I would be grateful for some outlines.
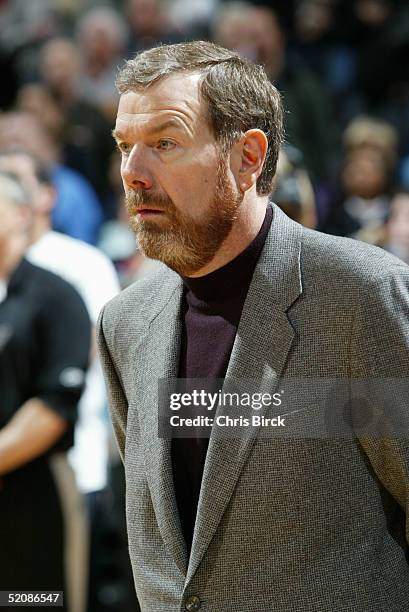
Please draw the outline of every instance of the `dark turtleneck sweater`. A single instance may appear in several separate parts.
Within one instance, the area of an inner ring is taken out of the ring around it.
[[[263,224],[258,234],[249,246],[232,261],[208,275],[196,278],[182,277],[185,285],[182,310],[183,330],[178,378],[220,379],[225,376],[243,307],[256,265],[272,222],[272,208],[268,206]],[[202,437],[172,438],[172,465],[176,499],[183,533],[189,554],[191,548],[202,477],[209,440]]]

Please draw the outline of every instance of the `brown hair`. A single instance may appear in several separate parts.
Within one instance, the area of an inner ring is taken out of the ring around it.
[[[145,89],[171,74],[184,71],[201,73],[200,94],[207,106],[211,127],[216,139],[226,151],[236,142],[244,131],[257,127],[264,132],[268,140],[268,151],[262,171],[257,181],[257,194],[268,195],[271,191],[280,147],[283,137],[283,114],[280,94],[268,79],[263,67],[254,64],[236,53],[209,42],[201,41],[158,46],[142,52],[133,59],[127,61],[119,73],[116,82],[119,93]]]

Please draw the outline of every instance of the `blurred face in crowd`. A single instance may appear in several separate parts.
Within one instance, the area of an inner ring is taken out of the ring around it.
[[[375,149],[369,148],[362,148],[352,152],[347,156],[342,173],[342,180],[345,191],[348,195],[354,195],[366,199],[370,199],[383,194],[387,186],[387,170],[384,159],[381,153]]]
[[[142,92],[130,91],[121,96],[114,135],[122,155],[121,172],[131,223],[142,251],[149,257],[160,260],[179,273],[187,275],[196,273],[212,260],[231,230],[243,197],[230,166],[223,156],[210,128],[203,105],[199,98],[198,75],[175,74],[164,79]]]
[[[306,42],[312,41],[317,39],[325,33],[332,27],[334,18],[333,12],[334,8],[334,4],[332,0],[302,0],[298,4],[295,13],[295,29],[300,40]]]
[[[23,149],[34,155],[35,158],[41,159],[44,163],[52,165],[56,159],[56,150],[44,127],[36,116],[29,113],[21,112],[11,112],[9,113],[0,114],[0,149],[8,150],[19,148]]]
[[[149,35],[154,33],[161,29],[164,20],[164,16],[160,0],[128,0],[127,12],[128,16],[128,22],[133,29],[143,35]]]
[[[365,24],[370,27],[380,27],[387,19],[391,10],[391,3],[386,0],[359,0],[355,3],[354,10],[358,18]]]
[[[247,48],[249,14],[251,9],[246,7],[245,9],[241,8],[233,11],[232,9],[223,11],[220,17],[215,19],[213,37],[218,44],[229,49],[236,50],[248,58],[253,60],[252,54],[253,44],[251,48]]]
[[[71,41],[63,39],[53,39],[43,47],[40,66],[40,70],[43,81],[53,90],[58,93],[74,88],[80,73],[80,61],[77,49]]]
[[[227,48],[235,50],[248,59],[264,66],[269,77],[275,78],[281,69],[284,59],[284,37],[274,13],[267,7],[249,7],[243,10],[227,11],[216,26],[216,32],[217,42]]]
[[[27,238],[29,244],[33,244],[46,232],[50,229],[51,223],[51,212],[55,204],[56,194],[55,188],[51,184],[40,182],[36,174],[35,162],[31,157],[23,152],[19,152],[4,154],[0,153],[0,172],[4,172],[12,174],[17,178],[27,194],[30,213],[30,217],[27,223]]]
[[[95,62],[107,65],[117,57],[122,45],[117,30],[116,25],[108,19],[104,17],[95,17],[92,21],[88,22],[81,32],[80,40],[82,52],[87,62]]]
[[[64,116],[60,108],[48,90],[43,86],[36,84],[29,84],[20,88],[17,96],[16,107],[21,111],[32,115],[38,117],[38,121],[44,125],[49,133],[52,134],[57,141],[62,139],[64,127]]]
[[[52,209],[55,196],[55,192],[53,187],[40,183],[36,176],[34,162],[30,156],[17,152],[12,154],[2,155],[0,151],[0,172],[5,172],[10,173],[16,176],[29,196],[32,209],[34,214],[49,213]]]
[[[280,28],[276,16],[267,8],[257,7],[251,10],[251,18],[248,25],[248,36],[247,45],[253,44],[255,49],[255,62],[268,66],[273,62],[275,58],[281,57],[283,52],[284,44],[283,34]]]

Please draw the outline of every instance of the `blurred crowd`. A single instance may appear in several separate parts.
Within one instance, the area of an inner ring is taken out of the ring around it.
[[[201,38],[214,41],[264,65],[268,75],[284,96],[286,142],[282,150],[272,199],[293,218],[310,228],[366,241],[387,249],[409,264],[409,4],[403,0],[277,0],[253,2],[205,0],[0,0],[0,63],[2,75],[0,94],[0,172],[15,176],[22,186],[31,215],[30,236],[26,251],[26,259],[65,278],[80,292],[93,326],[103,304],[120,290],[155,267],[140,254],[127,221],[119,172],[119,156],[111,136],[118,99],[114,77],[125,59],[160,42],[171,43]],[[136,609],[127,559],[123,517],[122,470],[110,442],[109,422],[99,364],[94,354],[87,374],[86,387],[79,406],[74,448],[70,452],[70,461],[85,499],[90,527],[90,547],[88,612]]]

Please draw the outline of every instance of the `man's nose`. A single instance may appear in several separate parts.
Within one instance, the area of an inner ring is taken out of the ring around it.
[[[129,188],[150,189],[153,184],[152,175],[147,166],[146,155],[143,148],[139,145],[135,145],[127,157],[123,159],[121,166],[121,173],[123,181]]]

